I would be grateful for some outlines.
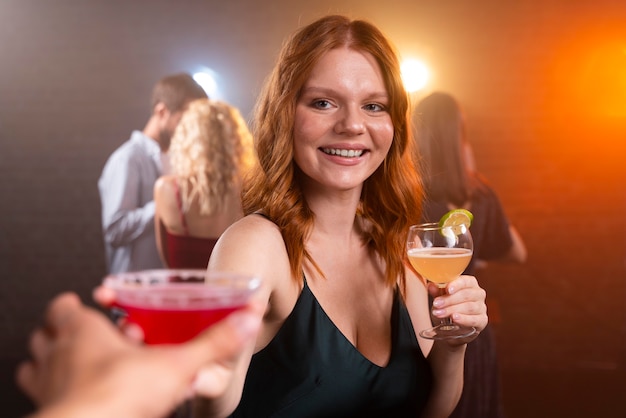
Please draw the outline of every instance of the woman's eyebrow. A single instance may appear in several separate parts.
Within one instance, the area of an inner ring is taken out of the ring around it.
[[[302,94],[313,94],[330,95],[339,94],[336,90],[328,87],[318,86],[305,86],[301,89]],[[380,100],[388,100],[390,95],[385,91],[381,91],[377,92],[373,92],[365,96],[366,100],[371,100],[375,99]]]

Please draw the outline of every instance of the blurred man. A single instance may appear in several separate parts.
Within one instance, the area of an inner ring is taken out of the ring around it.
[[[193,79],[189,74],[176,74],[162,78],[154,87],[152,97],[152,114],[142,131],[133,131],[130,139],[113,152],[106,163],[98,183],[102,209],[102,222],[108,272],[113,273],[163,267],[157,251],[154,227],[154,211],[153,188],[157,178],[163,174],[167,161],[165,154],[169,147],[171,137],[185,109],[191,100],[208,97],[205,92]]]

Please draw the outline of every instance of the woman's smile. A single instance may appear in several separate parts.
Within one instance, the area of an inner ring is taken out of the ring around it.
[[[338,156],[346,158],[351,158],[360,157],[364,152],[364,150],[345,149],[329,148],[321,148],[323,152],[329,155],[331,155]]]
[[[393,140],[394,129],[388,109],[389,98],[379,65],[370,54],[346,48],[336,48],[324,54],[313,68],[297,102],[294,131],[294,160],[303,173],[312,181],[333,188],[346,189],[359,189],[365,180],[375,172],[385,158]]]

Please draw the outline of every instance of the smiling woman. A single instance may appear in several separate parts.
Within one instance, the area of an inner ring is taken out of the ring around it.
[[[428,299],[429,288],[408,265],[405,244],[409,225],[419,222],[422,191],[414,164],[409,125],[409,101],[400,76],[399,61],[388,39],[371,23],[339,16],[326,16],[300,29],[287,41],[258,101],[253,135],[259,163],[244,183],[243,202],[245,217],[231,226],[221,237],[210,260],[208,270],[253,273],[265,281],[259,297],[265,305],[265,319],[257,341],[229,369],[221,390],[199,384],[198,417],[221,412],[235,417],[280,415],[289,416],[448,416],[460,396],[465,346],[473,337],[435,344],[416,337],[416,330],[431,327]],[[483,329],[487,322],[485,294],[473,277],[465,276],[449,283],[449,294],[436,298],[441,317],[453,316],[456,323]]]
[[[497,342],[502,362],[505,409],[508,418],[539,416],[625,416],[620,390],[626,380],[626,243],[614,234],[626,230],[626,163],[626,114],[626,74],[623,51],[626,46],[626,8],[623,0],[485,2],[425,1],[365,2],[361,0],[312,1],[300,0],[244,1],[187,1],[116,2],[61,0],[50,2],[2,0],[0,14],[1,35],[0,110],[0,218],[0,265],[3,333],[0,349],[0,392],[4,396],[3,416],[26,416],[33,408],[12,382],[16,363],[26,355],[24,342],[50,296],[64,289],[75,290],[89,304],[93,287],[106,272],[100,221],[100,204],[95,182],[107,157],[137,123],[147,118],[146,103],[153,81],[170,72],[202,70],[200,63],[216,70],[225,100],[239,107],[244,118],[251,117],[254,100],[281,47],[284,35],[333,9],[373,20],[396,44],[404,57],[423,58],[433,73],[426,90],[453,91],[466,107],[477,165],[493,181],[514,222],[529,233],[524,237],[532,256],[523,267],[494,266],[484,272],[480,283],[502,300]],[[588,220],[597,245],[593,251],[580,251],[580,219]],[[267,116],[276,132],[293,128],[292,120],[273,117],[284,103],[273,99]],[[285,206],[295,203],[290,188],[281,189],[271,196],[289,196]],[[271,171],[268,189],[274,188],[284,171]],[[607,316],[619,322],[618,327],[596,327]],[[293,148],[289,142],[275,142],[289,154]],[[276,164],[292,165],[291,154]],[[283,219],[286,226],[298,206]],[[545,317],[556,317],[559,328]],[[382,202],[387,194],[373,195]]]

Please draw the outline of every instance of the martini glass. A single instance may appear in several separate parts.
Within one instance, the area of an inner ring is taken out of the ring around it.
[[[471,235],[468,228],[464,225],[447,226],[443,227],[436,222],[410,226],[407,238],[407,254],[411,264],[419,274],[427,280],[436,284],[440,290],[440,294],[445,294],[447,284],[461,275],[468,265],[471,259],[473,251],[473,244]],[[477,332],[475,328],[454,324],[449,317],[441,320],[441,323],[432,328],[421,331],[419,335],[424,338],[436,340],[467,337]]]
[[[159,269],[113,274],[104,278],[103,285],[114,290],[116,295],[115,308],[121,309],[128,322],[138,325],[143,331],[145,344],[174,344],[188,341],[210,326],[236,310],[243,308],[260,285],[260,279],[252,276],[231,273],[211,272],[204,270],[180,269]]]

